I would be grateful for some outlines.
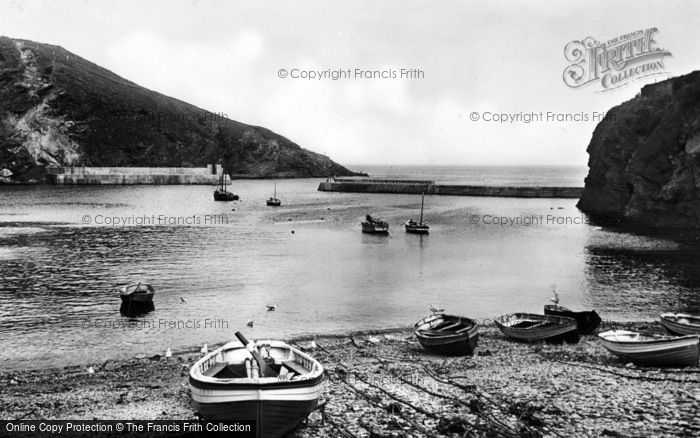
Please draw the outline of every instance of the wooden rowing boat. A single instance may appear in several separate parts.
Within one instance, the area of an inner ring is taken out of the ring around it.
[[[654,366],[697,366],[700,354],[700,336],[696,335],[674,336],[668,336],[645,334],[622,330],[605,331],[598,335],[606,349],[618,357],[641,365]]]
[[[547,315],[543,315],[524,313],[515,313],[501,316],[494,321],[504,335],[517,340],[529,342],[541,341],[556,342],[566,341],[574,343],[579,341],[576,320],[572,318]]]
[[[700,334],[700,316],[680,313],[665,313],[660,316],[660,322],[669,332],[680,335],[696,334]]]
[[[257,437],[282,437],[294,429],[316,406],[320,395],[324,372],[323,366],[309,355],[283,342],[270,340],[249,342],[239,333],[235,333],[241,342],[231,342],[206,355],[191,367],[189,381],[192,397],[198,407],[200,416],[209,421],[257,421]]]
[[[414,333],[420,343],[426,350],[440,354],[451,355],[472,355],[477,344],[479,335],[477,322],[466,317],[440,314],[434,314],[420,320],[414,326]]]
[[[589,334],[596,330],[602,320],[595,310],[587,311],[573,311],[565,307],[557,305],[544,305],[544,315],[550,315],[564,317],[574,318],[576,321],[579,334]]]

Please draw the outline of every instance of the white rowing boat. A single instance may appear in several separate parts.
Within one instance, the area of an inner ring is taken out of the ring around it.
[[[252,420],[257,422],[257,437],[282,437],[294,429],[316,406],[321,392],[324,375],[323,366],[309,355],[283,342],[270,340],[249,342],[237,332],[240,342],[234,341],[206,355],[191,368],[189,381],[193,400],[197,403],[200,415],[208,421]]]
[[[700,334],[700,316],[680,313],[665,313],[660,316],[660,321],[663,326],[672,333],[680,335],[695,334]]]
[[[676,336],[668,336],[645,334],[623,330],[604,331],[598,335],[602,342],[604,347],[617,356],[641,365],[656,366],[697,366],[700,355],[700,336],[696,335]]]

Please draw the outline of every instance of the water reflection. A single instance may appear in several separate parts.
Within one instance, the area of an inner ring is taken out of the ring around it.
[[[655,319],[660,309],[692,313],[700,313],[700,295],[697,291],[700,287],[700,251],[699,247],[677,244],[667,241],[658,241],[655,245],[635,246],[627,247],[614,244],[617,239],[606,245],[596,242],[588,245],[585,252],[586,266],[585,272],[589,296],[592,302],[604,309],[622,308],[629,314],[643,314]],[[628,236],[625,240],[642,241],[642,236]]]

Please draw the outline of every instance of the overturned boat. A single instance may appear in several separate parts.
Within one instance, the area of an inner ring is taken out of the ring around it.
[[[464,317],[451,315],[437,314],[433,314],[417,322],[414,326],[414,333],[420,343],[426,350],[440,354],[451,355],[472,355],[477,344],[479,335],[477,321]]]
[[[665,313],[660,316],[660,322],[669,332],[680,335],[696,334],[700,335],[700,315],[694,315],[679,313]]]
[[[507,336],[520,341],[533,342],[539,341],[558,342],[564,341],[574,343],[579,341],[579,337],[576,320],[572,318],[547,315],[543,315],[524,313],[515,313],[501,316],[494,320],[501,332]]]
[[[653,366],[697,366],[700,354],[700,336],[696,335],[674,336],[666,336],[640,333],[623,330],[604,331],[598,335],[606,349],[618,357],[640,365]]]
[[[238,342],[231,342],[206,355],[191,367],[189,381],[193,400],[197,403],[200,416],[209,421],[226,421],[230,420],[257,421],[257,437],[282,437],[294,429],[316,408],[321,391],[324,374],[323,366],[309,355],[283,342],[270,340],[250,342],[237,331]]]
[[[548,315],[572,318],[576,320],[578,333],[581,334],[589,334],[597,329],[601,321],[600,317],[595,310],[587,311],[573,311],[565,307],[557,305],[550,305],[544,305],[544,314]]]

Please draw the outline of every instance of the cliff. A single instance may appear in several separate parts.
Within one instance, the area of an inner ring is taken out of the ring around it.
[[[700,71],[690,74],[643,87],[637,97],[612,109],[595,129],[587,150],[589,154],[589,171],[578,207],[595,219],[613,220],[622,223],[631,223],[657,228],[700,231]]]
[[[350,171],[322,155],[306,150],[289,140],[265,128],[247,125],[144,88],[59,47],[23,40],[0,37],[0,182],[40,182],[45,178],[45,165],[202,167],[209,163],[222,163],[227,172],[240,177],[324,177],[330,175],[354,175]]]

